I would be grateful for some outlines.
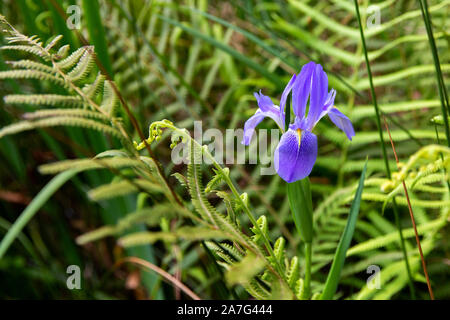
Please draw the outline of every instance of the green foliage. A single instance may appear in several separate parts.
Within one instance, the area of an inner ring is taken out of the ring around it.
[[[319,298],[348,218],[349,206],[358,188],[357,180],[369,154],[359,217],[334,298],[369,299],[407,298],[408,279],[392,209],[393,199],[397,204],[412,274],[419,298],[427,298],[421,284],[424,280],[401,182],[406,182],[436,297],[449,298],[450,287],[446,282],[445,257],[450,200],[448,191],[449,149],[439,145],[447,143],[443,113],[444,92],[436,90],[436,78],[449,71],[447,1],[431,1],[428,10],[433,19],[425,29],[418,2],[384,1],[378,3],[383,18],[379,27],[366,29],[367,3],[359,3],[380,113],[386,116],[401,163],[397,171],[387,142],[387,163],[393,172],[389,178],[380,151],[375,111],[368,98],[369,83],[353,3],[344,1],[232,1],[233,7],[225,2],[187,1],[103,1],[82,26],[81,34],[89,36],[90,45],[77,48],[77,40],[53,34],[65,34],[51,17],[46,4],[23,0],[2,2],[2,12],[19,28],[49,41],[23,35],[2,19],[2,27],[7,29],[0,62],[0,83],[4,105],[0,132],[3,167],[22,172],[20,180],[6,169],[1,174],[2,190],[35,195],[34,182],[48,181],[29,174],[37,165],[43,175],[79,170],[76,204],[68,203],[63,194],[75,199],[72,189],[60,191],[42,211],[45,218],[56,216],[60,224],[70,227],[59,232],[69,240],[54,251],[48,243],[58,226],[37,220],[15,235],[20,245],[13,245],[1,261],[0,274],[6,282],[16,269],[23,273],[17,279],[29,279],[29,269],[15,265],[15,257],[31,259],[49,279],[63,279],[66,271],[60,266],[58,274],[51,268],[80,256],[94,266],[101,275],[85,282],[97,283],[95,299],[107,292],[123,298],[117,287],[123,287],[114,263],[132,252],[152,248],[157,253],[154,263],[176,276],[203,298],[298,298],[304,297],[305,257],[301,252],[282,181],[278,176],[260,176],[261,165],[231,165],[225,168],[213,161],[211,167],[191,160],[185,168],[171,163],[169,145],[186,144],[190,160],[213,156],[191,138],[194,120],[203,120],[204,128],[242,128],[244,121],[256,111],[256,104],[251,93],[260,89],[271,97],[280,97],[283,83],[309,59],[321,63],[328,72],[330,86],[338,90],[336,104],[352,121],[357,132],[353,142],[326,120],[314,128],[320,144],[317,162],[311,176],[313,218],[312,299]],[[12,226],[7,221],[20,215],[16,205],[7,203],[2,192],[1,232]],[[366,285],[366,268],[374,263],[382,269],[381,290],[373,290]],[[97,139],[83,140],[76,132],[96,131],[107,137],[105,146]],[[432,27],[441,74],[437,73],[434,53],[430,54],[428,26]],[[60,161],[47,160],[47,143],[53,135],[59,139],[50,144],[53,155],[60,149]],[[150,125],[148,141],[151,153],[141,141],[139,126]],[[126,101],[137,121],[137,126],[125,115],[121,101]],[[37,128],[46,135],[5,136]],[[76,233],[80,247],[65,246]],[[86,179],[86,174],[98,172],[104,178]],[[108,81],[98,63],[105,67],[114,82]],[[72,127],[70,131],[46,130],[62,126]],[[98,220],[97,208],[103,209],[105,220]],[[61,298],[61,293],[50,292],[49,296]],[[381,137],[388,142],[388,134],[383,130]],[[136,297],[143,297],[140,289],[135,289]],[[124,215],[113,220],[114,211]],[[150,290],[145,297],[157,298]],[[258,153],[251,145],[247,153]],[[65,7],[69,1],[56,1]],[[156,288],[169,286],[156,282]],[[68,259],[60,260],[61,251]]]
[[[56,37],[46,47],[36,36],[28,37],[20,33],[2,17],[0,23],[7,26],[10,36],[6,38],[9,44],[0,48],[4,50],[23,51],[32,54],[43,61],[36,61],[25,59],[9,63],[16,70],[6,71],[0,71],[0,79],[36,79],[40,81],[50,81],[60,86],[66,90],[66,94],[33,94],[29,95],[17,94],[4,96],[5,102],[11,104],[61,107],[65,109],[57,109],[54,113],[38,111],[27,114],[27,120],[16,123],[2,128],[0,132],[0,137],[37,128],[57,126],[71,126],[87,128],[106,133],[120,139],[124,137],[120,131],[121,124],[114,118],[118,101],[109,81],[99,74],[94,81],[90,83],[89,77],[95,65],[93,46],[86,46],[78,49],[66,58],[68,47],[64,46],[54,53],[56,45],[62,40],[60,36]],[[116,123],[113,127],[106,125],[103,121]],[[84,113],[80,110],[91,109],[91,113]],[[102,96],[98,97],[99,91],[102,91]],[[92,119],[85,119],[81,117],[89,117]],[[79,110],[70,108],[81,108]]]

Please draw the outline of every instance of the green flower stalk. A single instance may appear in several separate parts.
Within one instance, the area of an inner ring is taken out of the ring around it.
[[[307,177],[292,183],[287,183],[287,193],[293,219],[299,234],[300,238],[304,244],[305,266],[305,275],[303,293],[302,299],[308,299],[311,291],[310,287],[311,279],[311,264],[312,248],[313,230],[312,197],[311,195],[309,178]]]

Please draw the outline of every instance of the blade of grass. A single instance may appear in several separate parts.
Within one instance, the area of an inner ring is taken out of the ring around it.
[[[447,140],[447,143],[450,148],[450,134],[449,123],[447,115],[447,112],[450,112],[450,109],[447,92],[443,78],[439,57],[434,37],[433,35],[431,18],[428,11],[428,5],[426,0],[419,0],[419,2],[428,37],[431,50],[436,71],[436,75],[438,83],[438,89],[441,102],[441,106]]]
[[[358,1],[354,0],[355,9],[359,27],[362,44],[365,58],[368,75],[370,86],[371,94],[376,116],[376,119],[380,142],[381,150],[382,148],[383,157],[385,165],[386,173],[389,179],[391,178],[391,173],[387,155],[387,153],[382,130],[381,126],[380,111],[377,102],[371,69],[363,30],[359,8]],[[393,210],[396,224],[399,234],[400,238],[400,242],[406,269],[408,274],[408,281],[411,297],[413,299],[415,299],[415,292],[413,284],[413,280],[409,263],[404,239],[399,217],[397,204],[394,198],[393,203]]]
[[[95,46],[95,51],[107,72],[110,77],[113,78],[113,71],[111,61],[107,50],[108,46],[106,38],[105,30],[101,20],[100,11],[98,0],[82,0],[83,12],[87,23],[87,27],[91,43]]]
[[[0,261],[10,246],[20,233],[26,225],[37,212],[49,199],[59,188],[74,176],[78,172],[75,170],[70,170],[61,173],[54,177],[38,194],[27,207],[20,215],[19,217],[14,223],[0,243]]]
[[[328,300],[332,299],[337,289],[341,273],[345,260],[347,251],[350,245],[354,232],[359,211],[367,166],[367,158],[360,178],[358,187],[350,209],[349,217],[345,228],[336,251],[334,259],[326,281],[324,289],[321,296],[321,300]]]

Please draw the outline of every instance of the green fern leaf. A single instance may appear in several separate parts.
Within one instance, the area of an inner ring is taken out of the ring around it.
[[[12,104],[18,104],[41,105],[53,106],[76,107],[82,107],[86,105],[81,98],[77,97],[69,96],[54,94],[33,94],[29,95],[15,94],[13,95],[8,95],[4,97],[5,103]]]

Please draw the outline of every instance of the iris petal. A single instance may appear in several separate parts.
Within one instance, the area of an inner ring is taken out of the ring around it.
[[[296,79],[292,92],[293,109],[294,113],[298,118],[302,119],[305,115],[307,102],[311,89],[311,80],[312,76],[315,66],[315,62],[310,62],[303,66],[299,75]]]
[[[289,82],[286,86],[282,94],[280,101],[280,109],[283,113],[286,102],[287,98],[295,83],[296,78],[296,74],[294,74]]]
[[[334,107],[334,103],[336,94],[336,90],[335,89],[331,89],[331,91],[329,92],[321,113],[315,123],[314,126]]]
[[[274,108],[274,105],[270,97],[263,95],[260,89],[260,93],[254,92],[254,95],[257,101],[258,105],[259,108],[264,112],[270,111],[270,110]]]
[[[317,157],[317,137],[312,133],[306,130],[301,131],[289,129],[286,133],[283,134],[274,154],[275,169],[282,179],[289,183],[305,178],[310,174]]]
[[[323,109],[325,110],[335,105],[334,104],[334,103],[336,95],[336,90],[332,88],[328,94],[326,101],[325,101]]]
[[[332,107],[328,113],[328,117],[329,116],[331,121],[340,129],[345,132],[345,133],[349,140],[352,140],[352,137],[355,136],[355,132],[351,122],[350,119],[341,112],[336,108]]]
[[[307,119],[308,126],[308,130],[312,130],[312,129],[318,120],[326,101],[328,97],[328,79],[326,74],[320,64],[316,64],[315,66],[311,84],[310,103]]]
[[[282,122],[280,115],[280,110],[275,107],[270,109],[266,112],[261,111],[261,109],[258,109],[255,114],[246,121],[244,125],[244,134],[243,139],[241,143],[245,145],[249,145],[254,132],[256,127],[265,117],[269,117],[273,119],[277,123],[280,128],[284,128]]]

